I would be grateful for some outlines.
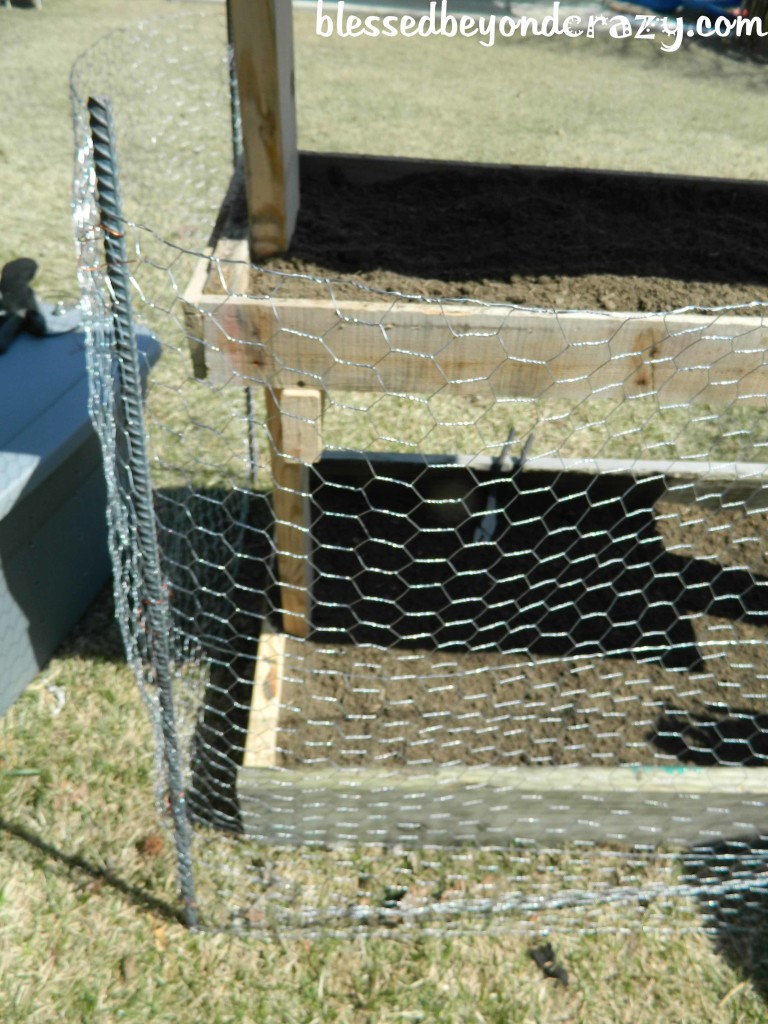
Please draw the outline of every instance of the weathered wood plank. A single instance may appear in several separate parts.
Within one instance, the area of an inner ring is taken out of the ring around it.
[[[299,171],[294,90],[292,6],[284,0],[228,0],[242,124],[246,192],[249,217],[250,250],[254,259],[285,251],[289,246],[299,206]]]
[[[283,679],[284,657],[286,638],[284,634],[274,633],[265,627],[262,631],[259,641],[255,676],[243,762],[243,766],[248,769],[272,767],[276,764],[278,723]]]
[[[553,844],[591,841],[609,843],[679,846],[716,842],[729,837],[763,835],[768,827],[768,768],[697,768],[673,767],[558,768],[448,768],[425,772],[390,772],[377,769],[241,769],[238,778],[238,793],[245,832],[260,841],[280,845],[367,843],[455,846],[463,844],[502,845],[517,841]]]
[[[317,460],[322,450],[322,396],[315,389],[287,388],[276,391],[266,390],[267,420],[270,441],[275,523],[275,539],[284,631],[296,636],[307,636],[309,632],[311,588],[309,480],[308,465]]]
[[[338,303],[298,299],[262,299],[237,295],[224,302],[202,295],[195,304],[202,313],[208,372],[216,383],[264,383],[273,387],[308,386],[324,389],[379,391],[405,394],[446,392],[504,397],[559,398],[580,401],[592,396],[618,398],[656,394],[663,406],[695,403],[768,407],[768,323],[760,317],[681,314],[657,315],[618,313],[524,311],[510,307],[400,300]]]
[[[201,297],[206,294],[212,249],[208,248],[196,263],[183,300],[183,312],[194,378],[203,380],[208,376],[208,359],[204,340],[205,328],[205,316],[201,309]]]
[[[247,291],[250,265],[249,258],[248,241],[241,239],[230,239],[225,237],[219,240],[214,247],[208,246],[197,261],[183,298],[183,308],[189,349],[195,378],[204,379],[208,376],[206,344],[204,340],[206,315],[202,312],[205,302],[217,295],[225,297],[237,292]]]
[[[247,291],[250,272],[248,241],[241,239],[222,238],[217,243],[210,261],[204,287],[204,294],[228,296],[234,293]]]

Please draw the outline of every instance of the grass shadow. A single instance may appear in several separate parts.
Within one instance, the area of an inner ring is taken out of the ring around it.
[[[266,495],[223,488],[159,488],[155,494],[156,522],[173,626],[172,648],[177,666],[197,662],[206,680],[198,702],[190,760],[191,786],[187,801],[193,818],[226,830],[240,832],[239,813],[234,788],[244,749],[259,636],[271,586],[271,508]],[[114,598],[114,584],[110,579],[71,632],[56,656],[123,663],[127,658]],[[128,626],[133,634],[141,633],[140,612]]]
[[[76,656],[95,661],[125,662],[125,650],[119,624],[115,612],[113,583],[111,579],[102,588],[86,612],[76,624],[60,648],[56,652],[56,657],[69,657]]]
[[[159,490],[155,496],[161,546],[177,641],[187,649],[178,651],[180,661],[191,655],[203,665],[206,679],[194,727],[190,757],[187,803],[192,819],[236,834],[242,830],[236,791],[237,772],[243,761],[260,631],[270,600],[272,548],[272,513],[267,494],[233,490],[180,488]]]
[[[749,981],[763,1000],[768,1003],[768,840],[748,837],[743,840],[733,839],[708,848],[696,848],[682,858],[686,882],[704,886],[698,900],[704,924],[710,932],[715,951],[745,980]]]
[[[72,871],[80,872],[95,882],[106,885],[126,898],[130,903],[143,910],[148,910],[166,919],[184,924],[185,920],[181,909],[157,897],[147,890],[128,882],[105,866],[99,865],[78,854],[71,854],[59,849],[25,826],[0,816],[0,830],[17,839],[26,843],[46,859],[54,861]]]

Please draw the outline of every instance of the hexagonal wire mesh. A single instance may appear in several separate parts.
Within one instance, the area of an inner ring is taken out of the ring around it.
[[[768,660],[767,492],[762,453],[767,443],[764,304],[653,314],[570,313],[388,291],[360,281],[225,260],[206,247],[231,175],[228,64],[223,17],[174,17],[172,49],[162,22],[111,36],[80,58],[72,77],[77,146],[76,211],[94,417],[104,450],[117,607],[126,647],[156,727],[159,809],[166,814],[168,750],[183,782],[182,811],[193,832],[177,837],[204,925],[255,931],[584,927],[675,927],[727,917],[759,897],[765,876]],[[91,95],[108,95],[115,113],[134,316],[156,333],[164,351],[145,398],[142,437],[148,448],[159,567],[142,550],[134,447],[118,414],[121,353],[113,325],[86,102]],[[158,691],[166,682],[173,693],[173,719],[164,722]],[[158,637],[149,613],[160,602],[168,636]],[[169,656],[166,681],[158,677],[158,647]]]

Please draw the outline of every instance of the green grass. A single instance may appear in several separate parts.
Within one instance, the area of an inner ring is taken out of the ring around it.
[[[0,1019],[4,1022],[303,1022],[443,1021],[506,1024],[529,1022],[759,1022],[765,1020],[768,969],[765,916],[706,933],[698,906],[682,899],[652,911],[650,928],[630,908],[595,908],[581,931],[569,914],[529,922],[532,934],[402,935],[396,926],[386,939],[287,938],[188,933],[179,923],[172,840],[155,813],[153,734],[104,595],[0,725]],[[760,177],[764,172],[765,108],[755,69],[698,50],[688,63],[647,51],[550,48],[546,56],[529,44],[483,52],[469,44],[429,43],[415,61],[413,44],[377,48],[316,40],[307,14],[297,18],[297,72],[301,142],[305,147],[459,158],[624,167]],[[6,84],[0,145],[0,262],[26,254],[39,260],[41,296],[77,292],[69,215],[72,146],[66,75],[75,56],[103,33],[137,19],[199,8],[160,0],[46,0],[42,11],[0,8],[0,53]],[[159,483],[232,484],[244,475],[241,399],[178,383],[188,368],[179,326],[165,340],[180,347],[157,375],[149,410],[160,429],[157,456],[178,469]],[[364,862],[331,853],[300,857],[261,851],[278,877],[319,889],[367,882],[375,902],[397,882],[432,899],[451,882],[440,864],[430,869],[391,857]],[[681,425],[664,426],[637,402],[630,411],[551,409],[540,445],[561,449],[566,441],[612,454],[622,432],[642,441],[643,450],[671,452]],[[228,139],[221,123],[200,142],[200,160],[211,164],[204,197],[180,203],[183,166],[170,164],[164,190],[142,195],[142,175],[127,173],[127,193],[156,224],[190,245],[197,237]],[[511,410],[445,402],[411,409],[411,441],[438,451],[473,430],[473,449],[504,430]],[[116,36],[91,66],[115,98],[140,96],[122,120],[121,139],[144,145],[152,82],[146,53],[126,63],[127,36]],[[554,857],[519,857],[511,869],[527,879],[570,876],[574,885],[603,885],[616,863]],[[174,139],[211,120],[204,76],[182,66],[173,101],[183,95],[199,113],[198,122],[174,109],[164,144],[172,159]],[[725,454],[754,441],[753,424],[734,421],[731,448],[721,423],[702,411],[686,444]],[[571,980],[567,988],[544,978],[527,953],[534,934],[544,926]],[[146,271],[147,294],[161,307],[173,273],[183,287],[189,266],[183,261]],[[330,438],[348,439],[355,395],[330,411]],[[356,433],[360,443],[375,443],[394,415],[385,400],[365,421],[372,438]],[[650,860],[636,869],[648,881],[675,880],[675,862]],[[188,55],[205,48],[205,39],[179,27],[167,39]],[[254,860],[254,850],[218,836],[217,849]],[[512,407],[521,434],[536,421],[533,406]],[[465,860],[462,877],[482,881],[480,865]],[[169,313],[147,307],[145,319],[170,325]],[[219,908],[225,920],[230,902],[225,891]],[[618,76],[609,90],[600,69]],[[205,449],[213,423],[218,438]]]
[[[2,723],[2,830],[0,834],[0,984],[4,1021],[394,1021],[657,1021],[662,1016],[678,1021],[756,1022],[764,1019],[765,933],[750,933],[723,958],[696,924],[696,911],[675,905],[654,921],[668,931],[640,930],[625,911],[603,912],[592,922],[600,930],[579,934],[565,921],[550,937],[571,981],[567,988],[543,978],[527,953],[534,937],[490,935],[398,938],[345,941],[330,938],[259,941],[248,937],[188,933],[173,919],[174,889],[171,851],[166,833],[158,829],[150,798],[150,735],[128,670],[111,659],[118,653],[114,633],[95,612]],[[279,870],[300,870],[285,854],[278,861]],[[376,875],[380,862],[368,861],[367,871]],[[160,836],[153,848],[146,837]],[[740,955],[743,969],[731,964]],[[578,858],[570,869],[578,877]]]

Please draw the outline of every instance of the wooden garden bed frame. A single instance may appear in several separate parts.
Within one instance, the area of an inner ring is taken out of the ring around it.
[[[642,844],[711,842],[768,826],[768,768],[438,768],[429,773],[373,769],[277,770],[277,743],[286,636],[307,637],[311,619],[309,469],[323,454],[322,425],[324,394],[334,390],[561,398],[658,396],[661,405],[768,406],[768,325],[758,316],[525,311],[519,308],[379,297],[365,302],[249,296],[249,265],[288,247],[299,207],[299,166],[335,163],[350,182],[392,179],[436,164],[410,160],[297,154],[290,5],[282,0],[228,0],[239,85],[249,237],[228,228],[225,203],[209,253],[200,260],[184,296],[194,371],[218,386],[264,387],[270,443],[283,633],[264,630],[260,640],[245,758],[237,783],[246,832],[271,843],[397,842],[617,841]],[[667,499],[695,503],[742,502],[749,508],[768,508],[768,467],[762,464],[664,461],[532,459],[528,468],[661,478]]]

